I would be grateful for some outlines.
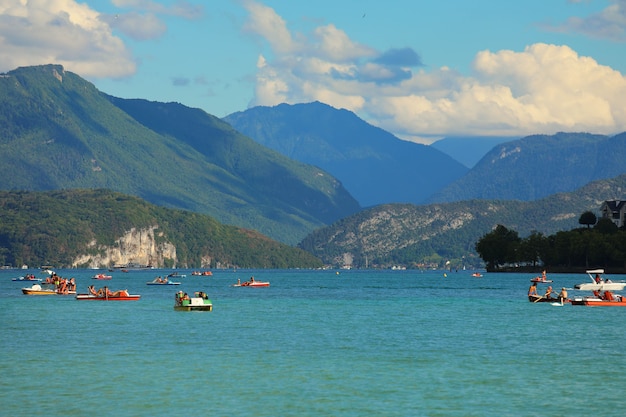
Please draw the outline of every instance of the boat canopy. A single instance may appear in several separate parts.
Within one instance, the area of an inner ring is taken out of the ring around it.
[[[589,274],[604,274],[604,269],[596,269],[592,270],[587,270],[586,272]]]

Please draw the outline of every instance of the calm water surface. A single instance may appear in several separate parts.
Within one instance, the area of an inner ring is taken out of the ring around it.
[[[19,289],[30,284],[10,280],[28,271],[5,270],[0,271],[0,311],[3,335],[0,341],[0,414],[14,416],[161,416],[205,415],[226,416],[623,416],[626,412],[626,335],[623,330],[626,308],[597,308],[528,303],[526,296],[531,274],[485,274],[483,278],[472,278],[470,272],[366,271],[215,271],[212,277],[191,276],[188,270],[180,286],[146,286],[146,282],[171,271],[112,272],[112,281],[91,280],[94,270],[58,270],[59,275],[77,278],[79,293],[92,283],[143,295],[138,302],[80,302],[69,296],[24,296]],[[212,312],[174,312],[173,295],[179,289],[189,293],[206,290],[215,305]],[[589,278],[579,274],[553,274],[554,287],[570,287]],[[231,283],[251,277],[272,283],[269,288],[232,288]]]

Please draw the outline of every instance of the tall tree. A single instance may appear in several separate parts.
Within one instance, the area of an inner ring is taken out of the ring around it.
[[[579,224],[588,226],[586,227],[590,229],[590,226],[595,225],[597,221],[597,217],[596,216],[593,212],[589,211],[584,211],[581,215],[578,222]]]

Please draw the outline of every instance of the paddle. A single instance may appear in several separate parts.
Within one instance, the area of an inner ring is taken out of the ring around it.
[[[539,296],[537,296],[537,299],[532,302],[535,303],[543,299],[545,297]]]

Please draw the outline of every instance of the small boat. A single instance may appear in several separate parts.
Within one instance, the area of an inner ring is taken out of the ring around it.
[[[533,278],[531,278],[530,282],[543,283],[552,283],[553,281],[547,279],[546,270],[543,270],[541,276],[537,276]]]
[[[554,298],[550,298],[542,296],[532,295],[528,295],[528,298],[530,302],[534,303],[545,302],[556,303],[560,303],[561,299],[558,297]],[[571,301],[568,299],[564,299],[562,303],[567,303]]]
[[[128,272],[132,270],[134,271],[141,270],[148,270],[155,269],[155,267],[150,264],[144,265],[133,263],[128,263],[130,264],[122,265],[117,265],[113,266],[114,271],[115,270],[120,270],[123,272]]]
[[[577,284],[573,287],[577,290],[592,291],[603,291],[610,290],[608,291],[623,290],[626,286],[626,282],[622,281],[613,282],[608,279],[603,279],[602,276],[604,273],[604,269],[596,269],[592,270],[587,270],[586,272],[592,282],[586,283]]]
[[[178,272],[174,272],[167,275],[168,278],[183,278],[187,276],[184,274],[179,274]]]
[[[472,277],[482,277],[482,274],[478,272],[474,272],[476,273],[472,273]]]
[[[148,285],[180,285],[180,282],[177,282],[171,281],[166,277],[167,278],[156,277],[155,279],[146,283]]]
[[[193,271],[192,274],[194,276],[211,276],[213,275],[211,271]]]
[[[186,294],[181,291],[175,294],[175,302],[174,309],[178,311],[212,311],[212,303],[204,292],[195,292],[193,297],[187,297]]]
[[[583,297],[578,297],[571,300],[571,305],[580,305],[598,307],[626,307],[626,298],[619,295],[612,296],[612,294],[608,299],[604,297],[595,296]]]
[[[239,281],[235,284],[232,285],[235,287],[269,287],[271,283],[267,282],[257,281],[252,278],[250,279],[252,280],[243,282],[243,283]]]
[[[92,279],[103,280],[108,280],[112,279],[112,277],[111,275],[107,275],[100,273],[93,276]]]
[[[39,282],[43,280],[41,278],[37,278],[32,274],[24,276],[23,276],[11,279],[13,280],[11,281],[35,281]]]
[[[95,295],[90,293],[88,294],[80,294],[76,295],[76,300],[85,300],[108,301],[135,301],[140,299],[140,295],[129,294],[127,290],[117,290],[119,291],[112,292],[106,291],[102,294],[98,295],[98,294]]]
[[[35,284],[28,288],[22,288],[23,294],[28,295],[72,295],[76,294],[76,290],[68,290],[64,292],[59,289],[53,284]]]

